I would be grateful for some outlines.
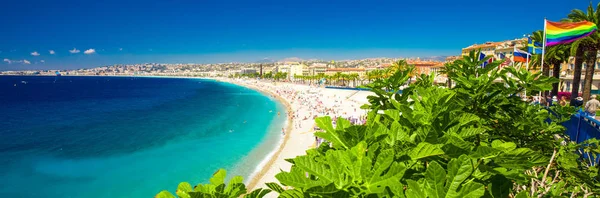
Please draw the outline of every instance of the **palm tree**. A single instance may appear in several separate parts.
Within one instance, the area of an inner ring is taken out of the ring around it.
[[[374,79],[374,75],[375,71],[376,71],[378,70],[374,70],[370,71],[367,71],[365,75],[365,77],[368,83],[371,83],[372,79]]]
[[[323,73],[319,73],[318,75],[317,73],[317,82],[318,82],[322,79],[326,77],[327,76]]]
[[[357,87],[356,81],[359,77],[360,76],[356,73],[351,73],[353,74],[349,74],[349,79],[353,81],[353,86],[356,87]]]
[[[333,79],[334,79],[336,78],[332,75],[327,75],[329,76],[326,76],[327,83],[330,85],[333,85]]]
[[[452,84],[452,82],[450,78],[449,79],[449,74],[453,72],[451,65],[453,63],[449,62],[447,63],[445,63],[443,68],[441,69],[440,74],[444,74],[446,75],[447,83],[447,87],[450,88],[451,88]]]
[[[336,72],[333,77],[336,79],[336,84],[339,85],[340,78],[342,77],[342,73],[340,72]]]
[[[598,52],[600,41],[600,36],[597,31],[595,33],[585,38],[578,40],[571,44],[571,51],[575,51],[576,58],[575,63],[576,72],[578,67],[581,68],[585,59],[586,65],[586,69],[583,88],[583,96],[584,100],[588,100],[591,94],[591,87],[593,80],[594,69],[596,64],[596,57]],[[577,9],[572,10],[568,15],[566,21],[571,21],[575,22],[584,21],[588,21],[597,24],[600,22],[600,3],[594,8],[591,2],[587,9],[587,12]],[[576,78],[580,77],[575,72],[574,76],[573,85],[575,86],[573,90],[575,91],[576,85],[579,85],[579,82],[574,82]],[[572,99],[574,95],[576,97],[575,92],[572,92]]]
[[[545,58],[549,65],[552,65],[553,73],[553,77],[557,79],[560,79],[561,64],[568,61],[570,56],[570,45],[556,45],[558,46],[553,46],[546,49],[545,56]],[[553,83],[552,86],[551,95],[556,96],[558,95],[559,83],[558,81],[557,83]]]
[[[574,105],[574,99],[578,97],[579,93],[579,87],[581,80],[582,65],[584,61],[584,53],[583,48],[579,48],[578,46],[579,42],[576,42],[571,45],[571,54],[575,54],[575,59],[573,77],[572,85],[571,98],[571,105]]]
[[[394,73],[399,70],[405,70],[409,65],[407,61],[405,60],[399,60],[395,62],[388,68],[388,74]]]
[[[342,86],[348,86],[348,82],[347,84],[348,78],[349,80],[348,74],[342,74],[344,73],[340,74],[340,77],[342,81]]]

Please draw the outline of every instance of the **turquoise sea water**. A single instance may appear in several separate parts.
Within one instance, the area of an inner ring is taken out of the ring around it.
[[[206,181],[219,168],[226,168],[230,174],[241,175],[247,179],[257,166],[279,143],[285,116],[277,116],[277,112],[286,115],[284,107],[271,97],[243,87],[209,80],[160,78],[104,77],[44,77],[0,76],[0,170],[0,197],[152,197],[162,189],[173,192],[180,181],[189,181],[192,185]]]

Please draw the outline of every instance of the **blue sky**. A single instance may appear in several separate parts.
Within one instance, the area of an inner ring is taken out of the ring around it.
[[[462,47],[487,41],[513,39],[543,27],[543,17],[556,21],[563,18],[574,8],[585,9],[590,1],[586,0],[507,0],[501,1],[467,0],[368,1],[284,0],[269,1],[259,0],[248,1],[236,0],[204,1],[196,0],[131,1],[123,0],[85,1],[5,0],[0,6],[0,56],[4,61],[0,63],[0,70],[31,69],[64,69],[96,67],[101,65],[151,62],[174,63],[253,62],[264,58],[281,59],[288,57],[297,57],[305,59],[348,59],[374,57],[404,57],[446,55],[458,55]],[[84,54],[88,49],[93,49],[94,53]]]

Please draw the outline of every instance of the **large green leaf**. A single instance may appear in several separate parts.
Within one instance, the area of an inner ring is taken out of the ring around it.
[[[191,197],[187,194],[192,191],[193,191],[192,187],[189,183],[185,182],[181,182],[178,186],[176,193],[177,196],[181,198],[188,198]]]
[[[427,196],[431,198],[441,198],[445,197],[446,191],[445,187],[446,177],[446,171],[438,162],[434,161],[429,164],[429,165],[426,170],[425,175],[426,188]]]
[[[488,158],[493,157],[500,153],[501,151],[497,149],[486,146],[480,146],[478,147],[477,147],[476,151],[471,154],[471,157],[478,159],[481,158]]]
[[[246,189],[244,184],[243,186],[243,177],[239,176],[234,176],[229,182],[224,191],[225,194],[228,194],[232,196],[238,196],[244,193],[246,193]]]
[[[335,185],[336,184],[330,184],[326,186],[317,186],[310,188],[305,191],[308,193],[313,193],[323,195],[332,195],[340,191]]]
[[[465,184],[464,184],[460,190],[460,197],[467,198],[479,198],[483,196],[485,192],[485,188],[484,185],[476,182],[469,182]]]
[[[373,175],[373,177],[377,177],[380,179],[372,179],[371,182],[367,183],[368,192],[373,193],[382,193],[386,187],[389,188],[402,188],[401,183],[397,182],[404,176],[405,170],[406,172],[406,167],[404,164],[400,163],[394,162],[389,169],[383,176]]]
[[[271,182],[267,183],[266,182],[266,186],[270,189],[278,193],[282,193],[284,190],[279,184]]]
[[[410,154],[409,154],[412,159],[415,160],[432,156],[440,155],[444,154],[444,151],[437,146],[426,142],[421,142],[413,149],[412,150]]]
[[[327,185],[331,183],[324,180],[311,180],[306,177],[305,173],[301,169],[296,167],[292,167],[292,169],[288,172],[281,172],[275,175],[278,181],[285,185],[291,186],[299,188],[311,188],[311,187]]]
[[[367,181],[370,183],[374,183],[381,179],[381,175],[388,169],[393,162],[394,158],[394,152],[390,149],[386,149],[388,150],[381,151],[377,157],[377,158],[374,165],[373,164],[372,172],[373,176]]]
[[[261,198],[265,196],[267,194],[271,192],[271,190],[267,189],[263,189],[259,188],[245,195],[244,198]],[[232,196],[232,198],[239,197],[237,196]]]
[[[446,194],[446,198],[456,198],[464,196],[459,190],[463,182],[470,176],[473,171],[473,165],[471,159],[465,155],[461,155],[458,159],[452,159],[448,165],[448,169],[449,175],[448,175],[446,183],[448,187],[448,193]]]
[[[406,196],[412,198],[426,198],[426,195],[422,188],[420,184],[413,180],[407,180],[408,186],[407,190],[406,191]]]
[[[504,142],[500,140],[494,140],[492,143],[492,148],[503,150],[507,150],[506,151],[515,149],[516,148],[516,144],[512,142]]]
[[[338,118],[336,121],[336,130],[343,130],[351,126],[351,125],[350,121],[347,120],[343,118]]]
[[[290,189],[292,190],[287,190],[280,194],[279,198],[302,198],[304,197],[304,193],[301,191],[297,189]]]
[[[214,173],[212,177],[210,179],[210,183],[214,185],[217,185],[224,184],[224,181],[226,177],[226,170],[222,169],[219,169],[218,171]]]
[[[332,143],[334,147],[338,147],[340,148],[347,149],[349,148],[344,140],[343,134],[339,134],[337,130],[333,128],[332,122],[331,118],[327,116],[328,117],[324,117],[316,118],[315,121],[318,127],[326,131],[324,132],[317,132],[316,131],[315,136],[320,137]],[[343,123],[342,126],[344,125]]]
[[[533,166],[540,165],[547,163],[547,158],[532,150],[528,148],[517,148],[517,149],[502,153],[495,158],[494,157],[494,162],[499,165],[508,168],[518,168],[525,169],[529,168]]]
[[[485,129],[476,127],[468,127],[470,128],[465,128],[461,129],[461,131],[457,134],[462,138],[468,138],[474,136],[478,134],[483,134],[481,133],[485,132]]]
[[[175,198],[175,196],[174,196],[169,192],[164,190],[160,192],[154,197],[157,198]]]

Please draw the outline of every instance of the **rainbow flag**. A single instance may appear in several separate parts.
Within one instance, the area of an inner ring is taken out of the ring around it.
[[[590,35],[594,33],[597,29],[596,24],[587,21],[577,22],[556,22],[546,21],[546,46],[552,46],[562,44],[570,43]]]

